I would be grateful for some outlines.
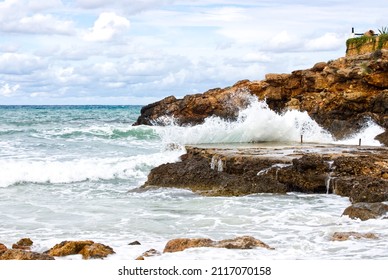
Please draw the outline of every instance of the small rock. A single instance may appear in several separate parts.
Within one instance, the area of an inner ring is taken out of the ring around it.
[[[135,259],[136,260],[145,260],[145,257],[150,257],[160,255],[162,254],[158,251],[154,249],[151,249],[145,252],[140,256]]]
[[[364,221],[370,219],[375,219],[380,217],[384,215],[388,212],[388,205],[382,203],[376,202],[378,203],[356,203],[350,206],[345,209],[342,215],[348,215],[350,218],[355,219],[359,218],[360,220]]]
[[[142,244],[138,241],[135,241],[130,243],[127,245],[132,245],[130,246],[136,245],[140,245]]]
[[[335,232],[332,237],[331,240],[334,241],[345,241],[351,239],[349,238],[359,239],[363,238],[370,239],[378,239],[378,237],[376,234],[372,233],[363,233],[365,234],[354,232]]]
[[[217,242],[215,246],[213,246],[219,248],[236,249],[251,249],[257,247],[261,247],[266,248],[272,250],[274,249],[263,242],[250,236],[241,236],[243,237],[239,237],[232,239],[224,240]]]
[[[78,253],[81,254],[83,257],[83,259],[88,259],[92,258],[94,259],[99,258],[101,259],[106,257],[111,254],[113,254],[115,253],[113,249],[111,247],[98,243],[93,243],[92,245],[88,245],[84,246],[82,250]]]
[[[55,260],[53,257],[44,253],[43,254],[21,250],[16,249],[6,250],[3,254],[0,255],[0,260]]]
[[[33,241],[29,238],[21,238],[17,243],[12,245],[12,249],[29,250],[31,250],[31,246],[33,245]]]
[[[164,253],[169,252],[175,252],[182,251],[189,248],[204,247],[222,248],[231,249],[251,249],[257,247],[261,247],[269,249],[274,249],[269,246],[261,241],[254,238],[250,236],[243,236],[232,239],[228,239],[219,241],[214,241],[210,239],[204,238],[192,238],[194,239],[186,238],[174,239],[169,241],[165,246]]]
[[[182,251],[189,248],[202,247],[211,247],[214,243],[214,241],[210,239],[206,238],[179,238],[177,239],[169,240],[165,247],[163,253],[167,253]]]

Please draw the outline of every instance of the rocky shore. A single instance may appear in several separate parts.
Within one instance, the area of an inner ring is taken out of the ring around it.
[[[181,156],[181,160],[177,162],[164,164],[151,170],[147,182],[140,188],[144,190],[156,187],[169,187],[189,189],[202,195],[211,196],[238,196],[259,193],[283,193],[292,192],[334,194],[349,197],[351,204],[365,203],[364,207],[353,208],[352,217],[364,219],[380,217],[388,212],[388,205],[382,203],[388,200],[388,148],[382,147],[360,147],[304,144],[292,146],[261,146],[257,144],[248,144],[244,147],[186,147],[187,153]],[[367,207],[371,202],[374,206]],[[370,212],[369,216],[364,212]]]
[[[283,193],[292,192],[334,194],[349,197],[352,207],[346,211],[351,217],[364,220],[386,215],[388,206],[382,202],[388,201],[388,148],[342,146],[338,145],[304,145],[284,147],[225,147],[186,147],[187,153],[181,157],[179,162],[164,164],[153,169],[141,189],[160,187],[186,188],[205,196],[238,196],[259,193]],[[316,63],[311,69],[293,71],[289,74],[267,74],[264,80],[258,81],[243,80],[230,87],[213,89],[201,94],[188,95],[181,99],[171,96],[142,108],[140,117],[134,125],[163,125],[166,116],[174,117],[176,123],[183,126],[201,124],[208,116],[215,116],[230,120],[236,119],[238,112],[249,104],[250,97],[254,96],[261,100],[265,100],[271,109],[279,113],[289,110],[296,110],[307,112],[311,118],[332,134],[335,139],[341,139],[359,131],[370,119],[386,130],[374,138],[388,147],[388,50],[382,49],[367,54],[342,57],[333,61]]]

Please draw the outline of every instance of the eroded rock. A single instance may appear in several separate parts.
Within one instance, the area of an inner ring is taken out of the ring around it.
[[[64,241],[56,245],[45,253],[51,256],[56,256],[61,257],[70,255],[81,254],[84,259],[95,258],[103,258],[109,255],[114,253],[113,249],[108,246],[88,240],[84,241]]]
[[[210,239],[206,238],[181,238],[170,240],[166,245],[163,252],[165,253],[169,253],[182,251],[189,248],[208,247],[216,248],[237,249],[252,249],[258,247],[269,249],[274,249],[269,246],[263,242],[250,236],[244,236],[240,237],[237,237],[233,239],[230,239],[218,241],[214,241]]]
[[[17,249],[11,249],[5,251],[1,254],[0,255],[0,260],[55,260],[54,257],[44,253],[43,254]]]
[[[388,205],[387,205],[383,203],[356,203],[352,205],[348,207],[347,207],[343,213],[343,215],[346,215],[353,219],[357,219],[357,218],[363,221],[370,219],[374,219],[379,218],[387,214],[388,210]]]

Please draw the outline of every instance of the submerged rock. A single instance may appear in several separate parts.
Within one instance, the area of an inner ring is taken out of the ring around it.
[[[84,259],[95,258],[102,258],[106,257],[110,254],[114,254],[113,249],[108,246],[99,243],[95,243],[92,241],[89,240],[85,241],[64,241],[56,245],[45,253],[51,256],[56,256],[60,257],[77,254],[81,254]]]
[[[17,249],[10,249],[0,254],[0,260],[55,260],[54,257],[44,253],[43,254],[39,253],[33,252]]]
[[[146,257],[149,257],[161,255],[161,252],[160,252],[155,249],[152,249],[148,250],[141,255],[136,258],[135,260],[145,260]]]
[[[331,240],[334,241],[345,241],[351,239],[349,238],[359,239],[363,238],[368,239],[378,239],[378,237],[376,234],[372,233],[367,233],[349,232],[335,232],[332,237]]]
[[[387,205],[383,203],[356,203],[346,208],[342,215],[346,215],[353,219],[357,219],[357,218],[363,221],[370,219],[375,219],[383,216],[387,214],[388,210],[388,205]]]
[[[263,242],[250,236],[244,236],[240,237],[237,237],[233,239],[230,239],[218,241],[214,241],[210,239],[206,238],[181,238],[170,240],[166,245],[163,252],[165,253],[169,253],[182,251],[189,248],[208,247],[216,248],[237,249],[252,249],[258,247],[269,249],[274,249],[269,246]]]

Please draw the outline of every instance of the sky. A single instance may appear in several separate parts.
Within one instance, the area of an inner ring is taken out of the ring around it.
[[[187,94],[200,93],[213,88],[230,86],[242,79],[262,80],[266,73],[289,73],[294,70],[310,68],[317,62],[339,58],[345,55],[345,40],[349,38],[352,26],[358,32],[364,32],[370,29],[377,30],[388,25],[387,13],[388,7],[387,0],[373,0],[369,1],[321,0],[189,0],[185,1],[163,0],[45,0],[0,0],[0,105],[70,105],[81,104],[144,105],[171,95],[182,97]]]

